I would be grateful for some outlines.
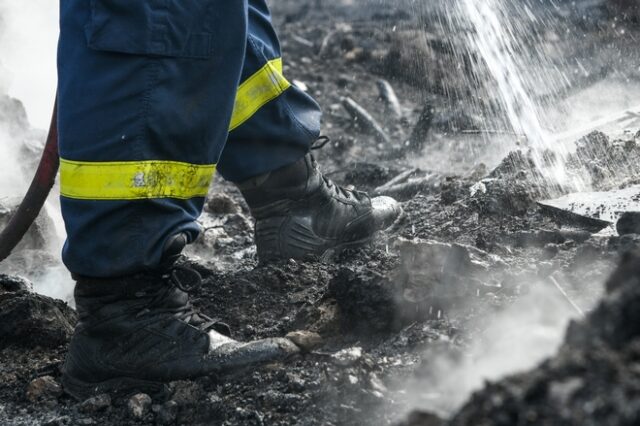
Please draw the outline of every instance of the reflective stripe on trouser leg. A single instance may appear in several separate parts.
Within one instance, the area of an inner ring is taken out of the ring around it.
[[[169,198],[186,200],[197,197],[205,197],[215,170],[215,165],[199,165],[169,161],[111,162],[94,163],[90,162],[80,162],[61,159],[60,169],[61,177],[61,195],[66,198],[92,200],[138,200],[158,198]]]
[[[111,277],[140,272],[159,266],[165,242],[176,233],[184,232],[193,240],[200,232],[197,222],[213,171],[227,138],[237,89],[240,84],[246,44],[247,1],[189,0],[162,2],[119,0],[61,0],[59,56],[59,126],[61,165],[61,205],[68,236],[62,259],[73,273],[97,277]]]
[[[311,97],[295,86],[289,84],[283,75],[282,68],[281,52],[277,36],[272,26],[271,17],[264,0],[249,0],[249,31],[242,77],[242,83],[239,89],[230,132],[228,140],[217,168],[221,175],[228,180],[236,182],[279,168],[294,162],[306,154],[311,144],[319,136],[321,115],[319,106]],[[257,82],[261,82],[259,90],[248,90]]]
[[[249,120],[261,108],[284,93],[291,85],[286,79],[283,74],[283,66],[281,57],[269,61],[258,71],[241,84],[237,92],[230,128],[231,132]]]

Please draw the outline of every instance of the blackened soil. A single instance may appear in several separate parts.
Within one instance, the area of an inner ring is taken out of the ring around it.
[[[367,1],[367,8],[350,1],[274,1],[289,78],[305,84],[325,109],[324,131],[333,141],[316,153],[326,172],[340,183],[396,196],[403,201],[405,215],[395,228],[381,235],[367,247],[342,254],[331,262],[292,261],[266,266],[256,264],[251,220],[238,192],[228,183],[216,182],[201,222],[206,230],[184,260],[203,274],[203,285],[192,290],[197,307],[228,324],[237,340],[282,335],[298,329],[320,333],[325,343],[320,348],[285,365],[275,364],[237,376],[215,377],[173,384],[175,417],[162,401],[154,401],[154,409],[141,420],[132,419],[123,400],[91,410],[56,389],[68,335],[75,319],[73,310],[61,302],[36,296],[9,277],[0,278],[5,287],[0,296],[0,424],[19,425],[106,424],[386,425],[400,423],[412,408],[410,394],[397,383],[425,376],[425,353],[432,348],[463,357],[473,339],[481,339],[486,322],[540,285],[549,285],[552,276],[580,308],[589,311],[601,297],[603,284],[623,253],[640,245],[639,236],[610,237],[575,226],[560,225],[539,211],[534,201],[563,190],[543,185],[532,174],[526,153],[510,154],[496,171],[502,157],[484,155],[493,163],[481,164],[473,148],[461,142],[450,157],[461,161],[435,169],[416,164],[416,158],[436,157],[445,140],[463,130],[477,130],[478,110],[465,107],[472,91],[451,46],[462,41],[441,28],[430,11]],[[502,424],[639,424],[638,332],[628,324],[637,324],[637,258],[612,280],[607,300],[583,323],[573,325],[560,354],[532,372],[489,385],[452,418],[453,425]],[[350,117],[341,102],[347,96],[364,105],[393,141],[385,145]],[[379,95],[375,83],[382,77],[392,82],[402,105],[402,117],[394,117]],[[601,23],[580,22],[578,26],[591,42],[611,42],[606,15]],[[630,170],[607,170],[604,190],[629,177]],[[51,386],[36,398],[26,395],[29,384],[40,376]],[[413,414],[413,424],[444,424],[435,414]],[[413,128],[433,108],[433,128]],[[638,140],[630,136],[622,145],[635,153]],[[626,33],[638,35],[631,23],[617,22],[616,26],[630,25]],[[406,179],[383,186],[404,171]]]

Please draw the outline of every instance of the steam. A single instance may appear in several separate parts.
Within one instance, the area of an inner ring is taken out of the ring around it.
[[[469,397],[471,393],[482,388],[485,382],[498,380],[505,376],[526,370],[533,367],[558,350],[564,338],[564,332],[570,320],[576,318],[577,314],[568,304],[558,291],[549,284],[541,282],[534,286],[529,294],[520,298],[512,305],[486,319],[487,323],[482,326],[478,336],[474,336],[473,343],[464,351],[464,355],[456,357],[447,349],[442,351],[432,350],[424,355],[423,376],[416,378],[414,382],[400,385],[400,389],[406,389],[406,396],[409,408],[417,407],[446,417],[456,411]]]
[[[23,2],[12,0],[0,0],[0,91],[22,101],[26,108],[29,120],[34,127],[45,129],[49,126],[57,79],[56,66],[58,31],[58,1],[44,0],[31,0]]]
[[[587,189],[589,185],[581,176],[570,175],[564,170],[565,158],[573,147],[569,144],[590,131],[585,129],[596,120],[621,112],[637,103],[638,85],[612,76],[583,90],[571,78],[576,65],[568,62],[573,59],[569,53],[556,64],[542,47],[549,31],[568,38],[577,36],[565,30],[566,24],[543,9],[541,3],[498,0],[457,0],[452,8],[446,1],[445,21],[451,28],[470,27],[464,47],[484,60],[474,70],[478,81],[495,81],[495,93],[514,132],[526,136],[527,146],[533,149],[534,160],[545,178],[577,190]],[[408,410],[418,408],[447,417],[459,409],[474,391],[481,389],[486,381],[493,381],[532,368],[556,352],[562,343],[568,322],[579,315],[551,283],[541,282],[533,285],[530,293],[521,297],[505,309],[481,318],[482,324],[471,324],[479,330],[470,336],[472,342],[461,351],[453,350],[449,344],[431,344],[422,358],[419,376],[407,383],[397,383],[396,390],[404,395]],[[551,163],[543,154],[548,150],[555,152],[559,161]],[[536,4],[542,9],[534,15],[528,4]],[[540,88],[548,88],[548,93],[541,97]],[[462,58],[468,52],[460,50],[459,54]],[[561,132],[573,136],[561,138]],[[492,143],[498,143],[498,139],[492,136]],[[620,131],[620,121],[614,125]],[[592,306],[580,306],[587,311]],[[487,117],[497,121],[500,117]]]
[[[12,205],[24,196],[29,184],[39,152],[33,147],[42,146],[46,134],[44,130],[49,126],[56,88],[56,48],[58,36],[58,2],[49,0],[31,0],[27,2],[18,2],[14,0],[0,0],[0,95],[7,95],[20,101],[22,105],[5,99],[0,106],[0,206]],[[56,188],[41,213],[44,242],[35,247],[22,248],[0,265],[0,272],[21,275],[32,281],[36,292],[71,302],[73,282],[60,260],[60,252],[65,237]]]
[[[13,143],[10,135],[7,129],[0,126],[0,201],[7,198],[16,196],[25,191],[27,186],[23,170],[18,160],[20,156],[19,148],[18,144]]]

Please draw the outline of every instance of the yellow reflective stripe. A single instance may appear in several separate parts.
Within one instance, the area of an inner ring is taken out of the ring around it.
[[[206,196],[216,165],[199,165],[169,161],[103,162],[80,162],[61,159],[60,163],[61,181],[61,195],[67,198],[93,200],[133,200],[159,198],[187,199]]]
[[[261,108],[266,104],[279,96],[292,85],[283,77],[283,68],[282,59],[278,58],[267,63],[264,67],[241,84],[237,92],[234,109],[230,126],[230,131],[234,130],[248,120]]]

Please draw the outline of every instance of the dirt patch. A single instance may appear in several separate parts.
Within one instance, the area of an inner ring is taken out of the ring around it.
[[[1,331],[14,340],[2,340],[0,355],[0,424],[105,424],[392,425],[404,420],[415,407],[449,407],[449,412],[414,414],[409,424],[440,425],[457,407],[445,404],[448,392],[430,381],[435,353],[450,359],[467,359],[477,341],[482,343],[490,322],[540,288],[548,289],[559,300],[561,312],[574,310],[566,299],[587,312],[600,300],[603,284],[622,253],[640,247],[638,235],[613,236],[562,223],[541,211],[535,201],[566,190],[541,182],[526,150],[520,151],[514,137],[508,136],[507,148],[495,149],[493,136],[478,135],[484,117],[501,112],[488,81],[469,87],[469,71],[477,57],[456,57],[463,33],[450,34],[430,8],[412,10],[410,1],[393,11],[383,2],[370,2],[365,9],[354,2],[334,0],[318,2],[278,1],[273,6],[282,36],[286,74],[304,85],[325,108],[324,132],[333,139],[315,154],[326,172],[338,182],[382,194],[392,194],[402,200],[405,216],[392,231],[379,236],[370,246],[343,254],[335,262],[293,261],[259,267],[252,238],[253,224],[239,192],[229,183],[216,182],[201,220],[205,231],[183,260],[204,275],[203,285],[191,291],[197,306],[230,326],[235,339],[281,336],[294,331],[317,332],[323,345],[287,365],[274,364],[240,376],[174,383],[169,401],[148,401],[142,396],[135,402],[103,399],[79,403],[55,390],[74,313],[64,304],[36,295],[15,279],[1,278],[0,315],[8,316]],[[573,325],[559,354],[532,372],[494,383],[478,394],[451,420],[452,424],[633,424],[638,421],[637,332],[637,270],[630,259],[611,282],[606,300],[584,322]],[[622,184],[636,175],[631,162],[603,162],[599,150],[604,137],[610,158],[635,157],[637,148],[622,140],[594,134],[580,144],[580,167],[587,162],[603,188]],[[574,48],[577,56],[603,55],[585,47],[614,41],[606,15],[599,24],[578,19],[576,25],[587,40]],[[363,106],[381,128],[361,127],[343,105],[346,96]],[[399,110],[379,91],[380,79],[386,79],[398,96]],[[600,72],[634,77],[633,71],[622,67]],[[32,402],[27,394],[29,388],[43,389],[43,397]],[[576,77],[576,90],[592,81]],[[626,34],[639,36],[637,27],[629,26]],[[380,129],[391,142],[380,143]],[[471,102],[475,96],[486,96],[483,102]]]

